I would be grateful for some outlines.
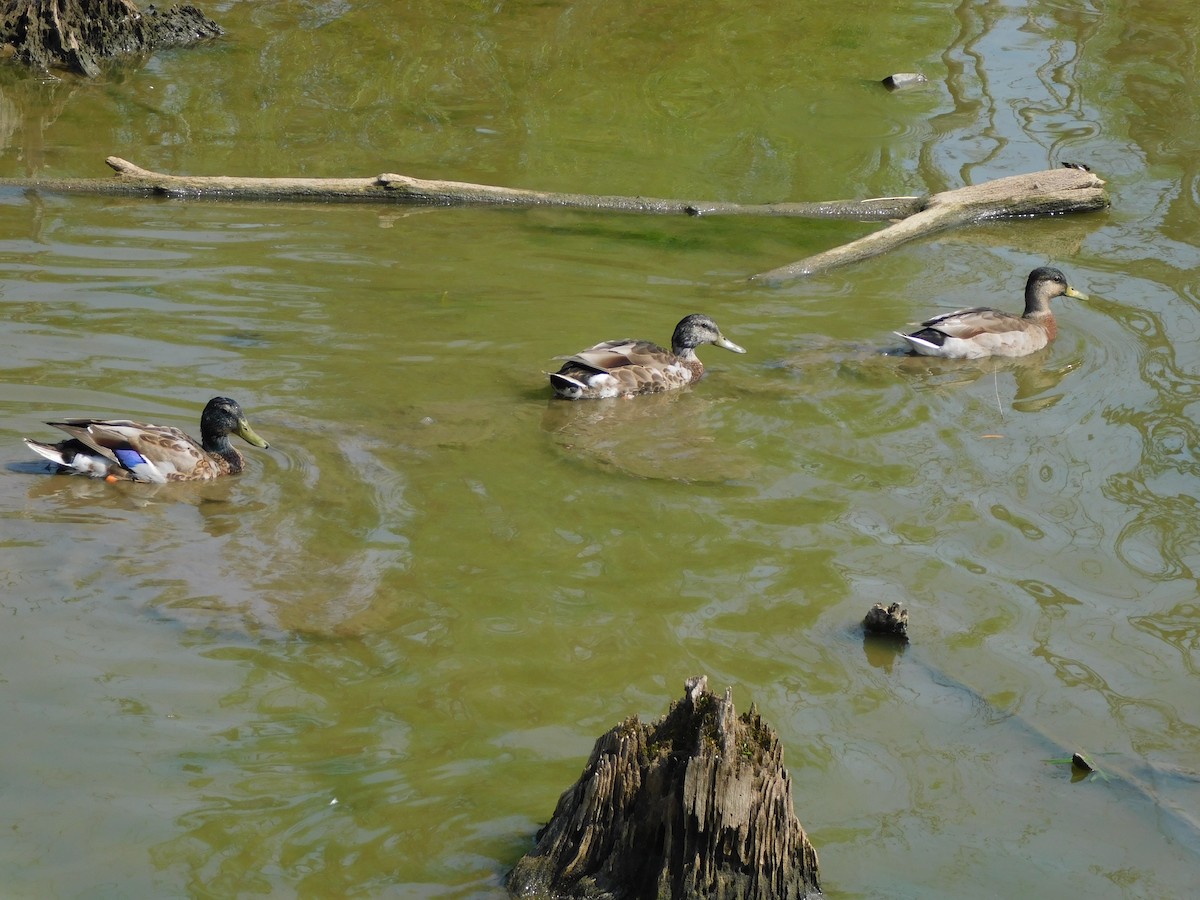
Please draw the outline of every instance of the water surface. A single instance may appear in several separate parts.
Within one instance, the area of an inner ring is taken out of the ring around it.
[[[776,290],[744,278],[865,233],[863,224],[318,205],[224,204],[0,194],[0,449],[0,545],[3,549],[3,881],[14,896],[503,896],[500,882],[582,767],[595,737],[628,715],[659,716],[695,672],[759,707],[785,744],[798,814],[818,849],[830,897],[1186,896],[1200,859],[1197,704],[1197,323],[1196,14],[1182,6],[922,3],[901,12],[869,4],[571,4],[222,4],[209,10],[230,32],[214,49],[165,54],[94,83],[3,75],[3,175],[101,176],[110,153],[162,172],[350,176],[385,172],[559,190],[761,202],[919,193],[1082,160],[1110,183],[1111,213],[987,226]],[[195,427],[204,401],[220,393],[238,398],[271,451],[247,449],[248,473],[208,487],[115,485],[41,474],[20,438],[52,438],[46,419],[97,413]],[[1057,264],[1093,302],[1062,301],[1057,343],[1021,362],[955,364],[882,356],[894,329],[934,312],[980,302],[1015,307],[1030,268]],[[586,404],[552,402],[544,375],[556,356],[616,336],[667,340],[676,320],[707,311],[748,354],[702,351],[710,375],[680,395]],[[901,654],[863,644],[856,623],[877,600],[911,608],[914,644]],[[1112,777],[1077,781],[1051,758],[1087,750]],[[928,89],[887,95],[874,80],[913,68],[930,76]]]

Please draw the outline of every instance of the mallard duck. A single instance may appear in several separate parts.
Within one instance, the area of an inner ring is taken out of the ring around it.
[[[1025,310],[1021,316],[986,307],[968,308],[938,316],[923,322],[920,330],[910,333],[896,332],[915,354],[948,358],[971,359],[993,356],[1016,357],[1030,354],[1047,346],[1056,336],[1056,323],[1049,305],[1052,299],[1063,295],[1087,301],[1087,296],[1071,287],[1059,268],[1041,267],[1030,272],[1025,289]]]
[[[694,314],[685,317],[676,326],[669,351],[649,341],[630,339],[606,341],[571,356],[557,358],[567,360],[558,372],[548,374],[556,395],[568,399],[597,399],[659,392],[680,388],[700,378],[705,368],[694,352],[699,345],[712,344],[737,353],[745,353],[745,349],[723,337],[715,322],[706,315]]]
[[[26,438],[26,442],[35,452],[59,466],[61,472],[99,477],[111,481],[126,480],[157,483],[207,480],[242,472],[244,457],[229,443],[229,434],[236,434],[251,445],[265,449],[270,446],[251,429],[239,404],[230,398],[217,397],[208,402],[201,416],[201,441],[197,442],[180,429],[125,420],[75,419],[47,423],[73,436],[56,444],[43,443]]]

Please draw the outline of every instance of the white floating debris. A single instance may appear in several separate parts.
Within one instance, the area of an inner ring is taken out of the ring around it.
[[[890,91],[905,89],[927,83],[928,79],[922,73],[897,73],[883,78],[881,83]]]

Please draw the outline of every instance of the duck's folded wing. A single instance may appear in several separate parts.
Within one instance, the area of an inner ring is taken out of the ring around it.
[[[630,366],[652,365],[656,359],[660,359],[669,354],[659,346],[647,341],[625,339],[602,343],[573,355],[558,358],[596,371],[605,372]]]
[[[1000,334],[1018,330],[1024,330],[1027,320],[1005,312],[985,307],[978,307],[959,310],[929,319],[921,324],[925,327],[934,329],[948,336],[965,340],[983,334]]]
[[[108,421],[88,419],[70,419],[62,421],[46,423],[63,431],[92,451],[118,465],[122,464],[115,451],[119,449],[128,449],[130,445],[127,438],[119,432],[111,431],[115,429],[136,427],[136,423],[126,420],[116,420]]]

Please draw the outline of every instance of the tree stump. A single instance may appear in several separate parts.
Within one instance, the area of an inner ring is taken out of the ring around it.
[[[222,29],[194,6],[183,5],[160,11],[151,5],[144,13],[130,0],[3,0],[0,4],[0,42],[21,62],[39,69],[64,68],[92,78],[100,74],[100,60],[148,53],[156,49],[173,46],[186,46],[221,35]]]
[[[687,681],[687,692],[658,722],[646,725],[633,716],[598,739],[579,782],[561,795],[551,821],[538,832],[536,847],[519,861],[506,882],[513,895],[615,900],[653,898],[661,900],[800,900],[820,894],[817,855],[794,812],[790,779],[777,735],[761,718],[753,705],[749,713],[737,717],[728,688],[721,699],[707,691],[707,679],[702,676]]]
[[[885,608],[881,603],[876,603],[868,612],[863,620],[864,629],[868,634],[889,636],[907,642],[908,611],[902,608],[899,603],[893,603]]]

